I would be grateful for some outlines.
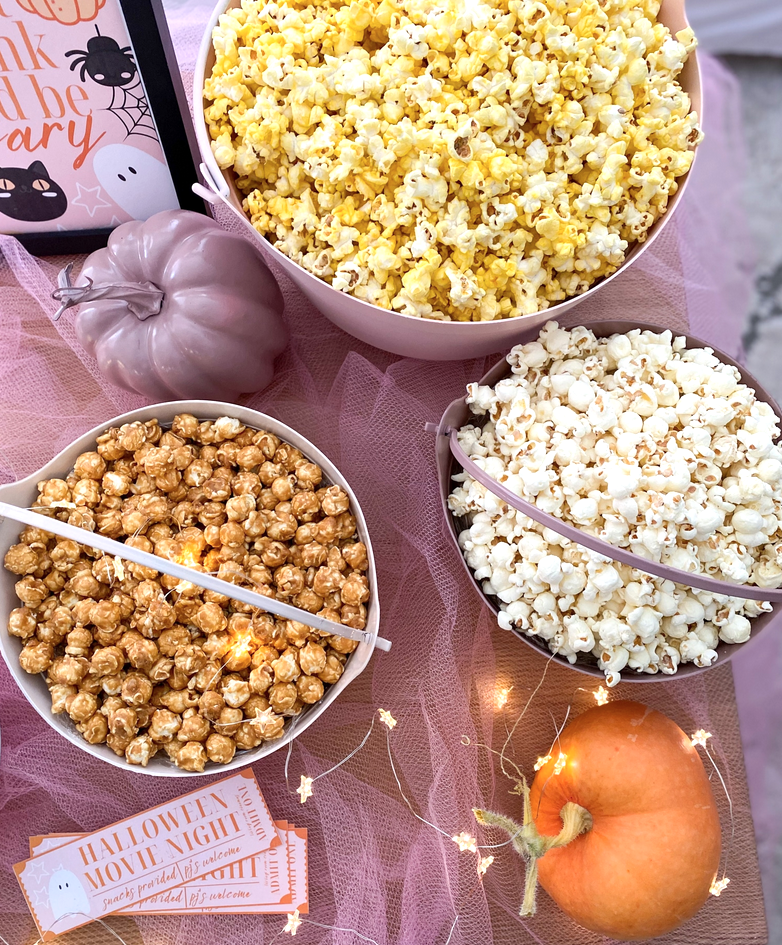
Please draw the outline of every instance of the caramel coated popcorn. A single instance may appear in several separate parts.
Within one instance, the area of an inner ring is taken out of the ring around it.
[[[630,245],[643,241],[689,169],[701,134],[689,99],[677,79],[696,41],[688,28],[674,35],[658,19],[660,0],[356,0],[245,0],[221,16],[212,36],[216,63],[204,86],[205,116],[218,166],[233,169],[252,225],[282,252],[333,287],[368,302],[409,315],[441,320],[486,321],[532,313],[580,293],[624,263]]]
[[[27,526],[5,556],[5,568],[17,575],[16,593],[21,604],[10,613],[7,632],[21,640],[20,665],[28,673],[45,673],[55,714],[66,713],[89,744],[106,744],[132,764],[145,766],[161,750],[183,771],[202,771],[207,763],[226,764],[239,752],[283,736],[286,721],[322,699],[326,687],[338,681],[356,641],[319,632],[300,622],[280,619],[210,591]],[[361,630],[365,627],[369,594],[367,549],[358,537],[348,495],[338,486],[324,484],[321,469],[298,450],[268,432],[249,429],[233,417],[204,422],[183,413],[165,431],[155,419],[108,430],[98,438],[96,449],[79,456],[69,477],[39,482],[36,509],[150,552]],[[72,521],[74,511],[88,517]]]

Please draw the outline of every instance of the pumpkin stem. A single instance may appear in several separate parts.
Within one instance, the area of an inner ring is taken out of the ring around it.
[[[60,307],[53,317],[56,322],[67,309],[85,302],[106,299],[124,300],[130,312],[140,320],[144,320],[160,312],[165,295],[163,291],[150,282],[138,283],[118,283],[96,287],[91,279],[87,278],[87,284],[83,286],[74,286],[71,280],[73,263],[69,263],[58,275],[58,288],[52,294],[52,298],[61,303]]]
[[[559,812],[563,825],[559,834],[552,836],[540,834],[532,817],[529,787],[525,779],[522,784],[524,807],[524,822],[520,825],[510,817],[496,812],[474,809],[474,814],[479,823],[501,828],[510,836],[513,847],[526,862],[525,888],[524,896],[520,911],[521,916],[534,915],[536,910],[536,895],[538,875],[537,861],[551,849],[562,848],[593,827],[593,819],[588,810],[573,802],[567,802]]]

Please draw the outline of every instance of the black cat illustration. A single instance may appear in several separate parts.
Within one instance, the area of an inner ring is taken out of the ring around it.
[[[68,205],[67,198],[62,188],[50,177],[44,164],[40,161],[34,161],[28,168],[16,167],[0,167],[0,213],[17,220],[38,222],[56,219],[64,214]]]

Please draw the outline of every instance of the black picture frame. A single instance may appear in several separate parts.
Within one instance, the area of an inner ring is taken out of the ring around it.
[[[187,99],[168,27],[162,0],[106,0],[119,5],[126,23],[138,69],[142,77],[149,105],[181,208],[205,214],[209,213],[206,203],[191,190],[192,184],[199,180],[197,169],[200,157]],[[13,234],[30,253],[37,256],[78,254],[89,253],[106,245],[113,227],[90,229]]]

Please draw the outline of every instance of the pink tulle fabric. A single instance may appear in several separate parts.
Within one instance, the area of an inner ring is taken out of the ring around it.
[[[503,945],[596,943],[599,938],[576,927],[543,893],[535,918],[517,917],[524,871],[507,845],[491,851],[497,859],[481,882],[474,854],[460,852],[449,836],[465,829],[487,845],[506,839],[476,826],[470,809],[487,806],[520,817],[519,802],[485,745],[498,749],[546,671],[544,682],[510,741],[512,759],[529,774],[535,757],[548,751],[562,719],[593,705],[594,680],[553,664],[501,630],[468,583],[442,520],[431,439],[423,427],[488,367],[489,360],[433,364],[401,359],[361,345],[332,326],[281,276],[292,340],[270,387],[247,402],[295,427],[325,451],[347,475],[365,509],[377,556],[383,634],[394,641],[391,653],[376,654],[365,672],[293,746],[287,787],[283,751],[253,766],[272,813],[309,829],[310,918],[321,926],[302,925],[296,942],[335,945]],[[691,331],[737,353],[751,265],[738,197],[742,168],[735,85],[716,62],[704,58],[707,137],[686,199],[666,232],[640,263],[570,317],[570,322],[633,317]],[[144,401],[108,384],[76,341],[68,315],[53,325],[51,293],[60,260],[34,261],[10,238],[2,238],[0,278],[0,480],[28,475],[86,429]],[[26,856],[29,834],[92,830],[191,789],[188,777],[163,780],[109,768],[64,741],[38,718],[0,665],[0,935],[11,945],[34,942],[37,936],[10,867]],[[735,837],[732,842],[728,806],[715,780],[723,824],[730,887],[666,942],[710,945],[766,941],[763,906],[731,672],[727,665],[686,682],[621,688],[617,694],[645,700],[673,717],[687,732],[703,726],[714,734],[713,749],[734,801]],[[283,941],[284,917],[110,918],[110,924],[128,945],[259,945]],[[314,777],[340,760],[361,740],[379,706],[390,710],[399,722],[389,737],[401,788],[417,812],[448,835],[414,819],[391,772],[384,728],[377,725],[366,746],[345,766],[316,782],[314,796],[302,807],[294,790],[302,773]],[[172,24],[185,76],[191,68],[201,25],[183,19]],[[115,941],[101,926],[89,926],[67,939],[85,945]],[[507,705],[497,708],[497,688],[510,689]]]

